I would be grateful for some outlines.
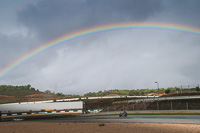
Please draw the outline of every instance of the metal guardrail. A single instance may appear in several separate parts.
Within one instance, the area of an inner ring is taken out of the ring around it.
[[[61,113],[72,114],[80,114],[84,113],[82,111],[84,110],[80,109],[82,110],[79,109],[75,110],[77,109],[73,109],[71,110],[62,110],[58,111],[60,110],[54,111],[45,111],[31,112],[20,112],[6,113],[0,113],[0,117],[5,118],[3,117],[10,116],[24,116],[29,115],[27,116],[35,115],[50,114],[57,114]],[[88,110],[89,112],[93,114],[94,113],[98,113],[102,110],[100,109],[95,109],[91,110]]]
[[[128,100],[128,102],[132,102],[145,101],[153,101],[166,100],[171,100],[184,99],[193,99],[200,98],[200,95],[196,96],[181,96],[167,97],[156,97],[154,98],[140,99]]]
[[[104,96],[100,97],[90,97],[78,98],[64,99],[56,100],[57,102],[68,101],[84,100],[87,99],[102,99],[117,98],[150,98],[159,97],[157,96]]]
[[[41,114],[45,114],[60,113],[82,113],[82,110],[65,110],[61,111],[46,111],[32,112],[21,112],[15,113],[17,112],[13,113],[2,113],[1,115],[2,117],[7,116],[15,116],[30,115]]]

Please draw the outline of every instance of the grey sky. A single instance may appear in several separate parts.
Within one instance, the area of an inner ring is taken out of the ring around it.
[[[141,29],[139,30],[128,30],[118,31],[87,37],[63,44],[48,50],[30,59],[13,70],[0,79],[0,84],[22,85],[29,84],[40,90],[50,90],[67,94],[82,94],[91,91],[96,91],[112,89],[156,88],[155,80],[159,82],[161,87],[167,88],[167,87],[191,84],[199,84],[200,74],[198,70],[200,66],[199,56],[200,44],[200,36],[189,34],[170,31]],[[192,26],[200,29],[200,14],[200,0],[58,0],[49,0],[21,1],[13,3],[12,1],[2,0],[0,3],[1,7],[0,14],[1,19],[0,24],[0,70],[11,62],[33,49],[62,35],[78,30],[100,25],[124,22],[161,22]]]

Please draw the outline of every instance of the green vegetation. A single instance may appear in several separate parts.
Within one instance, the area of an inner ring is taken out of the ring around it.
[[[64,97],[65,95],[61,93],[56,93],[49,91],[51,90],[47,90],[44,92],[42,92],[37,89],[37,91],[35,88],[31,87],[31,85],[18,86],[4,85],[0,85],[0,95],[14,96],[16,98],[23,97],[28,95],[37,94],[49,94],[60,97]]]
[[[141,96],[146,95],[152,93],[152,95],[158,93],[158,89],[140,89],[134,90],[136,89],[128,90],[122,90],[124,89],[120,90],[117,89],[113,90],[107,90],[96,92],[90,92],[84,95],[85,97],[96,96],[104,96],[114,94],[120,95],[133,96]],[[162,88],[160,88],[159,91],[159,93],[164,93],[166,89]]]
[[[197,90],[195,91],[198,91],[199,93],[200,89],[199,87],[194,88]]]
[[[105,96],[113,94],[121,95],[130,96],[139,96],[152,95],[156,95],[158,93],[158,89],[136,89],[128,90],[120,89],[122,90],[115,89],[113,90],[107,90],[96,92],[91,92],[84,94],[84,97],[100,96]],[[184,89],[176,87],[170,87],[165,89],[163,88],[159,88],[159,94],[163,94],[163,93],[167,94],[175,92],[176,93],[178,91],[184,90]],[[190,88],[191,91],[200,91],[200,88],[198,87],[194,88]]]
[[[57,95],[59,97],[64,97],[65,95],[61,93],[58,93],[52,92],[49,90],[45,90],[45,92],[43,93],[48,94]]]
[[[167,94],[169,94],[171,90],[170,89],[166,89],[165,92]]]
[[[38,94],[50,94],[57,97],[64,98],[80,98],[84,96],[85,97],[103,96],[112,95],[116,95],[133,96],[140,96],[151,95],[155,95],[158,93],[158,89],[133,89],[129,90],[121,89],[107,90],[96,92],[91,92],[87,93],[82,96],[81,95],[67,94],[51,92],[50,90],[45,90],[47,91],[42,92],[37,89],[37,90],[30,85],[18,86],[4,85],[0,85],[0,95],[14,96],[16,98],[23,97],[27,95]],[[181,88],[173,87],[171,87],[166,89],[162,88],[159,89],[159,94],[163,94],[163,93],[167,94],[181,90]],[[199,87],[195,87],[197,88],[193,88],[190,90],[199,91],[200,91]]]
[[[37,90],[34,88],[30,86],[32,85],[18,86],[4,85],[0,85],[0,95],[4,95],[18,97],[23,97],[27,95],[38,94],[43,92],[40,92],[37,88]]]

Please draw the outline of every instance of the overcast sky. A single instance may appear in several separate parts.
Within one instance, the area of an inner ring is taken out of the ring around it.
[[[159,83],[160,87],[164,88],[185,85],[196,85],[200,83],[200,36],[172,31],[147,29],[132,29],[117,31],[95,35],[71,41],[47,50],[31,58],[8,73],[0,79],[0,84],[15,85],[25,85],[30,84],[37,89],[42,91],[49,90],[66,94],[82,94],[95,91],[114,89],[128,89],[157,88],[155,81]],[[95,26],[124,22],[160,22],[191,26],[200,28],[200,0],[0,0],[0,71],[10,63],[37,47],[68,33]]]

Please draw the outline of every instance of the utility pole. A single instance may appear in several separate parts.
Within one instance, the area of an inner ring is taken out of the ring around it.
[[[191,92],[190,87],[188,84],[189,94]]]
[[[181,93],[183,93],[183,89],[181,84]]]
[[[159,97],[159,86],[158,82],[154,82],[157,84],[158,94]]]

